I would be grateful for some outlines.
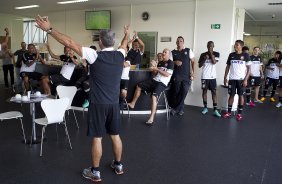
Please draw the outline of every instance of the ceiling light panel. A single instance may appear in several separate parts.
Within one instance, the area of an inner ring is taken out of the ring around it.
[[[27,6],[15,7],[15,9],[23,9],[36,8],[40,6],[38,5],[29,5]]]
[[[72,0],[68,1],[65,1],[57,2],[57,4],[70,4],[75,3],[86,2],[89,0]]]

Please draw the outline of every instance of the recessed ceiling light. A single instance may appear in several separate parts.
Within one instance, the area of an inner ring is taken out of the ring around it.
[[[40,6],[38,5],[29,5],[27,6],[15,7],[15,9],[22,9],[35,8]]]
[[[75,3],[86,2],[89,0],[69,0],[71,1],[67,1],[57,2],[57,4],[68,4]]]

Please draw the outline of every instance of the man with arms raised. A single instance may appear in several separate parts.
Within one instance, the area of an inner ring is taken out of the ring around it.
[[[129,34],[129,26],[124,26],[124,33],[125,35],[118,50],[114,51],[113,47],[115,42],[115,33],[110,30],[101,30],[100,32],[99,45],[102,51],[98,52],[88,47],[83,47],[74,41],[69,37],[59,32],[51,26],[48,18],[44,19],[37,15],[36,20],[38,27],[45,31],[62,44],[70,48],[89,62],[91,71],[90,76],[90,102],[88,114],[88,136],[92,137],[92,166],[83,170],[83,177],[91,180],[95,182],[101,181],[101,178],[99,170],[100,161],[102,154],[102,143],[101,143],[103,135],[107,132],[110,136],[113,146],[114,159],[111,166],[117,174],[123,174],[123,165],[121,164],[122,146],[122,142],[119,135],[120,123],[119,95],[120,91],[120,82]],[[104,75],[109,73],[112,75]]]

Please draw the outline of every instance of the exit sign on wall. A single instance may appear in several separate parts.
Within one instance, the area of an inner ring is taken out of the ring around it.
[[[220,29],[221,28],[221,24],[211,24],[211,29]]]

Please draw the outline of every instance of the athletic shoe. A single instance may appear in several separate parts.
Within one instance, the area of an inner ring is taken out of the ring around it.
[[[275,106],[278,108],[280,108],[282,105],[282,103],[280,102]]]
[[[184,113],[184,111],[181,111],[177,113],[179,114],[177,115],[182,116]]]
[[[82,175],[84,178],[92,180],[94,182],[98,182],[102,181],[101,178],[100,173],[99,171],[95,171],[95,169],[92,173],[91,168],[91,167],[84,169]]]
[[[242,116],[241,114],[237,114],[236,119],[237,121],[241,121],[243,117]]]
[[[231,113],[227,112],[225,113],[221,116],[225,119],[231,117]]]
[[[254,100],[255,103],[264,103],[260,100]]]
[[[221,117],[221,115],[218,110],[215,110],[213,113],[213,115],[217,117]]]
[[[121,164],[115,164],[115,163],[114,159],[111,164],[111,168],[114,169],[115,173],[119,175],[120,175],[124,173],[123,169],[123,165]]]
[[[273,97],[271,97],[270,100],[270,102],[275,102],[275,98]]]
[[[89,106],[89,101],[87,100],[85,100],[82,105],[83,108],[88,108]]]
[[[266,99],[265,97],[261,97],[260,101],[264,102]]]
[[[176,115],[176,111],[172,109],[171,110],[170,112],[172,116],[175,116]]]
[[[202,114],[205,115],[208,111],[207,107],[206,109],[205,107],[202,111]]]
[[[255,107],[256,106],[255,103],[251,102],[245,104],[251,107]]]

